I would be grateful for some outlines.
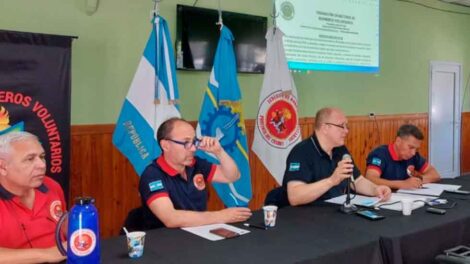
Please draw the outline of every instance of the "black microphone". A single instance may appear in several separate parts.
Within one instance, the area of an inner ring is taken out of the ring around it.
[[[350,186],[353,181],[354,183],[354,179],[352,174],[352,172],[350,176],[347,180],[346,197],[346,198],[345,202],[343,204],[340,209],[341,212],[348,214],[350,214],[357,211],[357,207],[353,204],[351,202],[351,188]],[[352,156],[346,153],[342,156],[342,160],[348,160],[352,162]]]

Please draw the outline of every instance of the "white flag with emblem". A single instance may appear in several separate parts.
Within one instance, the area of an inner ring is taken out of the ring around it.
[[[286,62],[283,44],[283,32],[278,28],[269,28],[266,35],[267,43],[267,50],[266,65],[263,84],[260,94],[258,115],[257,116],[252,149],[275,179],[278,184],[282,184],[284,174],[286,158],[293,146],[301,140],[301,134],[298,121],[297,106],[297,93],[296,88]]]

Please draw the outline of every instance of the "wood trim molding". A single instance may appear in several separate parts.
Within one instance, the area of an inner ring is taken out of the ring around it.
[[[112,144],[112,135],[115,125],[111,124],[104,124],[88,125],[73,125],[71,129],[71,159],[70,194],[71,198],[82,195],[93,196],[96,200],[96,205],[100,212],[101,233],[103,237],[117,235],[129,210],[139,206],[141,202],[138,191],[139,178],[128,161]],[[349,133],[346,143],[360,170],[364,172],[366,155],[376,146],[392,142],[396,135],[396,131],[402,123],[411,123],[416,125],[428,136],[428,116],[425,112],[416,114],[378,115],[373,120],[366,116],[349,116]],[[250,167],[252,179],[253,196],[249,206],[253,210],[259,209],[263,204],[266,193],[278,185],[255,154],[249,150]],[[462,148],[461,163],[462,173],[470,171],[470,112],[462,113]],[[299,120],[303,139],[309,136],[313,133],[314,118],[310,117],[304,117]],[[209,194],[208,210],[214,210],[222,209],[223,205],[211,187],[209,187]],[[248,139],[248,146],[251,148],[255,126],[255,119],[245,120]],[[423,140],[420,152],[424,157],[428,155],[428,142]],[[195,126],[197,121],[190,122]]]

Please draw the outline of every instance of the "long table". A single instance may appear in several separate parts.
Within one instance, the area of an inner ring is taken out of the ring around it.
[[[322,204],[307,206],[282,208],[278,212],[276,227],[268,230],[250,229],[251,233],[236,238],[213,242],[199,237],[179,229],[155,229],[147,232],[144,256],[136,260],[129,259],[127,255],[126,237],[116,237],[102,241],[102,263],[375,263],[432,263],[435,256],[443,250],[457,245],[470,243],[470,202],[466,196],[446,194],[441,196],[457,201],[457,205],[444,215],[435,215],[426,212],[424,207],[414,210],[411,216],[403,216],[401,212],[385,210],[379,212],[387,217],[379,221],[370,221],[355,215],[345,215],[338,211],[339,206],[330,204]],[[470,189],[470,178],[460,177],[459,179],[445,180],[444,183],[461,184],[463,189]],[[250,223],[262,223],[262,211],[255,211]],[[238,227],[245,228],[240,223]]]

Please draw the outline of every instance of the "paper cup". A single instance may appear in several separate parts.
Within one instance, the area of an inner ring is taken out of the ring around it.
[[[127,238],[128,254],[130,258],[138,258],[142,256],[144,251],[144,247],[145,237],[146,233],[144,232],[136,231],[134,232],[129,232],[127,236]]]
[[[407,216],[411,215],[411,213],[413,209],[413,205],[414,201],[410,199],[404,199],[401,201],[402,205],[402,211],[403,215]]]
[[[264,216],[264,222],[266,227],[274,227],[276,223],[277,211],[278,207],[273,205],[263,206]]]

